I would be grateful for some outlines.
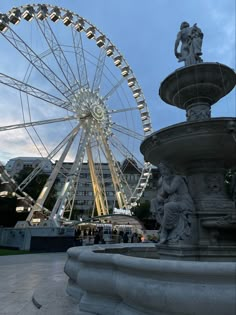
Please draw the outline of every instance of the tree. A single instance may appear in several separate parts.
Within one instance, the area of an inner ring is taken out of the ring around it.
[[[137,206],[135,208],[133,212],[134,212],[134,213],[137,217],[139,219],[142,221],[144,219],[148,219],[150,216],[151,215],[150,210],[150,202],[148,201],[144,201],[146,202],[141,203]]]

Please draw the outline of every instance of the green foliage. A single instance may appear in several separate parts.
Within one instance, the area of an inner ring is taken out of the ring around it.
[[[144,201],[146,202],[141,203],[137,206],[135,208],[133,211],[135,215],[136,217],[137,215],[137,218],[141,220],[149,218],[151,214],[150,211],[150,202],[148,201]]]
[[[28,254],[32,253],[29,251],[22,250],[8,249],[0,248],[0,256],[15,255]]]

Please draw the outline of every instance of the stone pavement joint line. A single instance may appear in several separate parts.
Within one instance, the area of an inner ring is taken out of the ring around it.
[[[65,315],[90,315],[87,313],[81,312],[77,303],[70,297],[66,293],[67,277],[64,272],[64,267],[67,257],[67,253],[45,253],[41,254],[35,254],[8,256],[0,256],[0,315]]]

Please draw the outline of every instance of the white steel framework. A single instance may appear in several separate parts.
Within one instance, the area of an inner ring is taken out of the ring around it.
[[[34,4],[14,8],[7,13],[0,15],[0,34],[14,54],[15,69],[10,69],[9,73],[0,73],[0,87],[4,87],[3,93],[14,93],[15,102],[14,107],[21,114],[16,114],[15,121],[6,124],[2,114],[0,130],[5,135],[18,129],[26,132],[24,137],[32,141],[37,153],[52,160],[56,160],[54,169],[47,181],[36,201],[23,192],[26,187],[42,169],[44,161],[19,185],[7,176],[8,181],[13,183],[16,191],[28,198],[33,205],[27,220],[31,221],[36,211],[48,212],[44,204],[66,159],[73,159],[73,165],[66,177],[61,191],[53,208],[49,209],[51,218],[58,226],[65,218],[70,219],[72,211],[76,206],[76,191],[81,179],[81,169],[83,162],[88,162],[90,174],[89,181],[93,189],[95,205],[99,216],[109,214],[109,207],[106,196],[106,187],[100,163],[108,163],[118,208],[129,209],[135,206],[146,186],[150,175],[151,167],[149,163],[143,162],[139,150],[140,142],[152,132],[151,122],[147,105],[141,88],[132,70],[124,57],[112,42],[94,25],[79,15],[60,7],[44,4]],[[138,178],[135,186],[130,186],[125,174],[125,170],[121,164],[126,160],[137,170]],[[22,78],[21,65],[26,70]],[[25,151],[19,149],[18,155]]]

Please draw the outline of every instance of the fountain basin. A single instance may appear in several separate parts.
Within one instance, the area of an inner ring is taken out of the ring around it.
[[[188,106],[194,103],[206,103],[210,105],[214,104],[233,89],[236,83],[236,76],[234,70],[223,64],[217,63],[204,62],[199,64],[183,67],[170,74],[160,85],[159,94],[163,101],[171,105],[173,105],[186,110]]]
[[[140,149],[146,161],[150,161],[153,165],[157,165],[161,161],[167,161],[179,168],[187,167],[189,162],[205,160],[220,161],[224,161],[224,168],[230,168],[236,165],[236,118],[232,118],[216,118],[208,120],[195,122],[186,122],[174,125],[170,127],[164,128],[159,131],[155,132],[143,141]]]
[[[68,259],[65,266],[65,272],[69,278],[67,292],[79,301],[80,310],[91,314],[110,315],[142,315],[146,314],[153,315],[181,314],[196,315],[206,315],[210,314],[219,315],[234,315],[236,310],[236,302],[235,298],[236,290],[235,280],[236,276],[236,263],[228,262],[171,261],[157,259],[158,253],[154,244],[144,244],[136,246],[132,244],[118,244],[111,245],[69,248],[68,253]]]

